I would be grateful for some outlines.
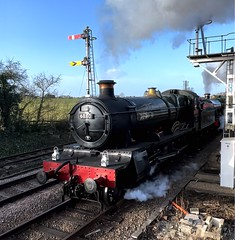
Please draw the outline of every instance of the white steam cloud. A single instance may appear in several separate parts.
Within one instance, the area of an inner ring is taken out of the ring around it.
[[[147,181],[141,184],[141,185],[134,189],[128,189],[124,197],[126,199],[135,199],[142,202],[142,201],[146,201],[155,197],[162,197],[166,196],[167,192],[168,191],[170,187],[169,180],[167,176],[161,176],[153,182]]]
[[[141,47],[142,42],[146,40],[154,41],[159,33],[166,31],[176,32],[172,43],[173,48],[177,47],[185,40],[187,33],[194,31],[197,26],[202,24],[211,19],[215,23],[222,24],[234,21],[234,0],[150,0],[143,1],[137,0],[105,0],[105,7],[100,12],[102,23],[102,31],[104,34],[104,38],[107,53],[117,57],[121,55],[127,55],[132,51]]]
[[[213,86],[217,86],[217,85],[222,83],[217,80],[217,79],[206,71],[204,70],[202,73],[204,88],[205,93],[211,93],[212,89]],[[224,64],[219,70],[216,74],[217,77],[224,82],[226,82],[226,77],[227,79],[226,72],[226,64]],[[216,68],[218,64],[216,65],[213,63],[209,64],[208,63],[206,67],[212,74]]]
[[[188,176],[189,172],[194,171],[197,169],[197,164],[193,163],[190,164],[183,167],[182,167],[180,171],[176,171],[173,175],[169,176],[159,175],[155,180],[151,181],[146,181],[141,184],[137,187],[132,189],[128,189],[125,194],[124,198],[129,200],[133,199],[142,202],[142,201],[146,201],[152,199],[156,197],[165,197],[167,193],[170,188],[172,183],[179,181],[187,176]]]

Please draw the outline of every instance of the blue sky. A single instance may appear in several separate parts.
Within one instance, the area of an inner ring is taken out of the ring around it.
[[[56,91],[61,95],[81,96],[85,94],[86,84],[85,67],[71,67],[68,62],[82,60],[85,55],[85,40],[68,40],[69,35],[81,33],[88,26],[93,30],[93,36],[98,37],[94,42],[95,65],[97,80],[106,79],[112,79],[116,81],[115,94],[122,93],[127,96],[141,96],[148,87],[156,87],[162,91],[171,88],[182,88],[185,80],[189,81],[189,86],[200,95],[204,94],[205,90],[202,77],[202,68],[194,68],[187,58],[188,52],[188,38],[195,38],[195,26],[206,19],[212,19],[212,24],[205,26],[204,31],[206,36],[220,35],[234,32],[234,0],[206,0],[183,0],[179,1],[175,0],[148,0],[144,1],[132,0],[64,0],[59,1],[53,0],[0,0],[1,18],[0,27],[1,31],[0,44],[1,48],[0,55],[0,60],[13,59],[20,62],[27,71],[29,76],[33,76],[43,72],[49,75],[61,75],[61,81]],[[211,93],[216,93],[224,90],[224,85],[215,83],[210,89]]]

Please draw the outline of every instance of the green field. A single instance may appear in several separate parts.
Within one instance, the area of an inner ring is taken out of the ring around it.
[[[79,101],[79,98],[45,98],[45,101],[43,105],[42,116],[41,120],[46,122],[55,121],[59,121],[68,119],[68,115],[73,106]],[[40,99],[35,99],[34,101],[29,104],[26,108],[23,113],[23,119],[27,120],[28,121],[35,121],[37,116],[37,112],[39,107]],[[22,107],[26,100],[28,99],[25,99],[21,104]]]
[[[24,128],[25,131],[15,132],[0,132],[0,138],[1,142],[0,149],[0,158],[6,156],[30,151],[50,146],[55,146],[62,143],[74,141],[71,135],[69,130],[68,119],[69,113],[72,108],[79,100],[79,98],[46,98],[44,104],[42,113],[42,117],[37,128],[33,128],[35,119],[36,121],[37,111],[39,107],[40,99],[38,98],[33,100],[26,108],[23,113],[23,119],[28,123],[30,127]],[[21,107],[24,106],[24,100],[21,104]]]

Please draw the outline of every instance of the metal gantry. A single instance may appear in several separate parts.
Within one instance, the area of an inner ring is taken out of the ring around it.
[[[96,38],[92,36],[92,30],[88,27],[85,28],[82,34],[77,34],[68,36],[69,41],[70,40],[83,39],[85,40],[86,55],[82,61],[76,61],[70,62],[70,65],[73,66],[78,66],[82,65],[86,67],[87,78],[86,91],[86,95],[87,97],[92,96],[96,96],[96,87],[95,70],[94,57],[93,44],[93,40],[96,40]]]
[[[234,77],[235,73],[235,53],[234,49],[235,43],[235,32],[232,32],[225,35],[206,37],[204,35],[203,26],[212,22],[210,21],[202,25],[198,26],[196,30],[196,38],[188,40],[189,44],[189,53],[188,57],[190,61],[194,67],[201,67],[225,86],[226,92],[226,104],[224,116],[224,125],[223,138],[221,141],[221,162],[220,185],[227,187],[234,188],[235,164],[235,81]],[[220,79],[217,74],[219,70],[226,63],[226,79]],[[212,63],[217,61],[219,64],[217,68],[212,72],[208,68],[202,64],[207,63]],[[201,32],[201,38],[199,36]]]

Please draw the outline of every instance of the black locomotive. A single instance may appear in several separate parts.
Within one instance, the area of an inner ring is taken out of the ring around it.
[[[100,201],[104,201],[108,204],[115,202],[120,196],[123,189],[132,186],[145,177],[149,173],[151,165],[160,163],[169,157],[177,155],[190,144],[190,139],[195,139],[195,135],[200,135],[203,131],[218,126],[218,108],[214,106],[211,102],[202,100],[197,94],[191,91],[173,89],[161,93],[154,88],[149,88],[144,97],[129,97],[127,98],[115,97],[114,92],[114,86],[115,82],[111,80],[104,80],[99,82],[100,92],[100,97],[86,97],[74,106],[70,113],[69,125],[73,136],[78,144],[65,147],[61,154],[56,148],[51,159],[43,161],[43,171],[38,173],[37,177],[40,183],[44,183],[50,178],[55,178],[65,182],[64,190],[65,194],[73,198],[94,198]]]
[[[144,97],[115,98],[113,89],[114,81],[107,80],[99,82],[100,88],[100,94],[99,98],[86,98],[75,106],[70,113],[70,126],[74,139],[83,147],[96,149],[128,147],[134,141],[143,141],[151,139],[160,131],[175,131],[174,127],[184,124],[192,127],[194,123],[198,131],[204,124],[209,125],[215,122],[214,107],[208,108],[208,105],[204,111],[199,111],[200,103],[199,97],[194,92],[183,90],[170,90],[162,93],[156,92],[154,88],[150,88],[148,94]],[[199,116],[200,112],[207,117],[206,122],[203,117]]]
[[[117,98],[114,96],[113,85],[116,84],[112,81],[107,80],[99,82],[100,88],[100,94],[99,98],[86,98],[75,106],[70,113],[70,126],[74,139],[82,146],[88,148],[103,149],[108,147],[117,148],[126,147],[130,145],[133,140],[137,141],[138,140],[148,139],[148,137],[158,130],[159,126],[164,127],[177,120],[177,113],[178,109],[171,103],[159,97],[147,97]]]

